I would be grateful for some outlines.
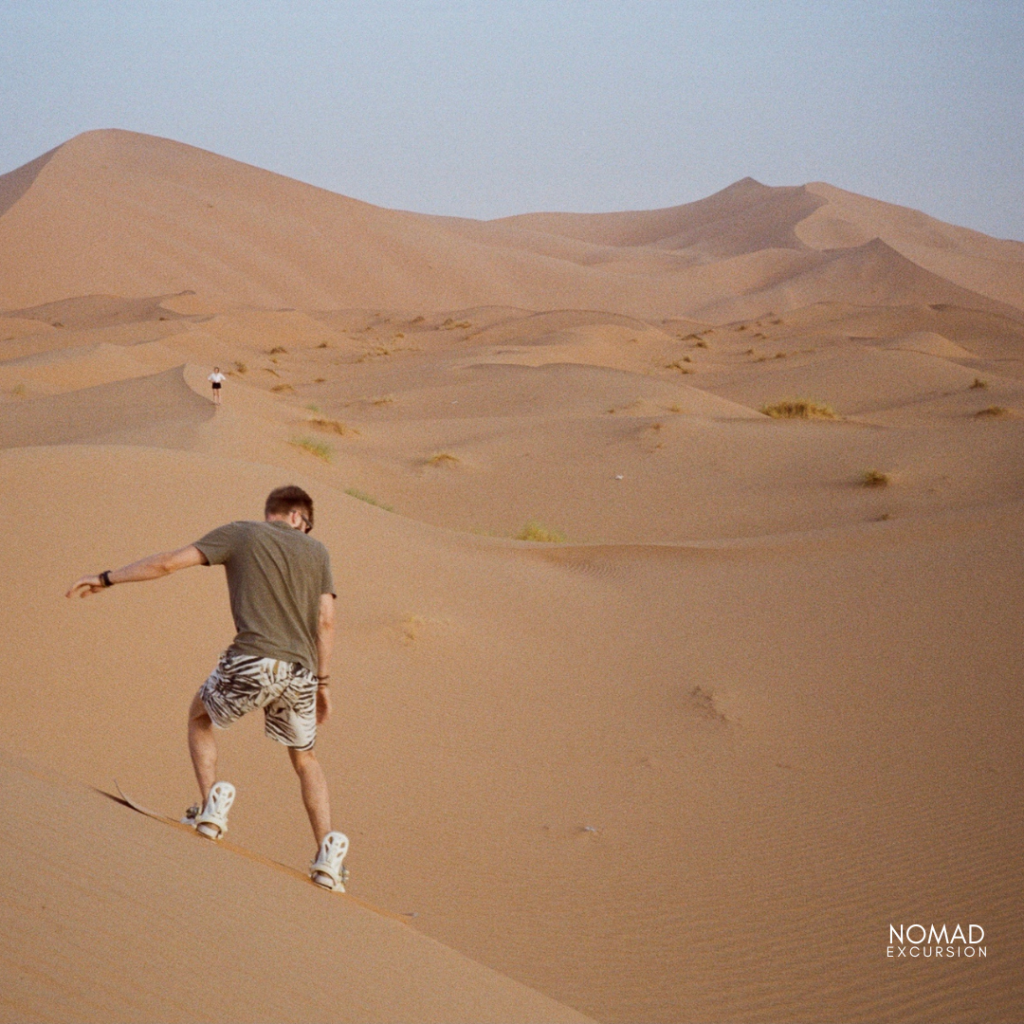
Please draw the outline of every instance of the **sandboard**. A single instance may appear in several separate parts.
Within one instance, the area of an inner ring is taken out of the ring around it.
[[[115,778],[114,783],[121,802],[133,810],[148,817],[185,832],[207,844],[212,845],[260,864],[285,873],[302,882],[328,894],[345,895],[351,896],[343,891],[326,889],[313,881],[308,874],[290,866],[249,850],[225,839],[211,840],[202,836],[191,826],[183,823],[179,820],[149,808],[129,796]],[[404,923],[408,923],[398,916],[356,899],[355,901],[367,908]]]

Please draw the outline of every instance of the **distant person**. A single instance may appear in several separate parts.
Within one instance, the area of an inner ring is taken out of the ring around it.
[[[221,405],[221,391],[223,382],[227,379],[225,375],[219,371],[219,367],[214,367],[214,372],[208,376],[208,381],[210,381],[212,386],[213,401],[215,405]]]
[[[319,849],[309,871],[314,881],[325,888],[344,891],[344,859],[350,843],[344,834],[332,829],[327,781],[313,750],[318,726],[330,718],[329,665],[333,647],[335,594],[328,551],[321,543],[307,536],[313,527],[313,500],[301,487],[285,486],[272,491],[266,500],[264,522],[236,521],[211,531],[195,543],[172,552],[155,554],[126,566],[79,579],[65,595],[85,597],[117,584],[155,579],[190,566],[224,564],[236,636],[192,701],[188,724],[189,749],[202,800],[190,809],[183,820],[211,839],[218,839],[227,831],[227,817],[236,793],[230,782],[216,781],[217,749],[214,728],[224,729],[252,710],[263,708],[266,735],[286,746],[300,782],[301,794]]]

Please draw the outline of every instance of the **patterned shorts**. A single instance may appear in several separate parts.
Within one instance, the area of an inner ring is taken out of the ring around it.
[[[268,737],[296,750],[308,750],[314,746],[316,735],[316,711],[317,677],[301,664],[229,652],[223,654],[214,670],[200,689],[199,695],[214,725],[224,729],[252,710],[263,708],[265,717],[265,732]]]

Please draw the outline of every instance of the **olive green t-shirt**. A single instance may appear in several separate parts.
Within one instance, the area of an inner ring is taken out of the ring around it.
[[[319,669],[316,645],[321,594],[335,594],[328,552],[324,545],[281,521],[258,522],[236,521],[213,530],[194,543],[210,565],[225,565],[232,612],[237,633],[229,650],[235,652],[299,663],[314,673]]]

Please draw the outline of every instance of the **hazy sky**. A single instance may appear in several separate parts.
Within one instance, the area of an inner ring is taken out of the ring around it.
[[[0,174],[16,167],[86,129],[117,127],[173,138],[383,206],[484,218],[538,210],[603,211],[671,206],[703,197],[747,175],[774,186],[820,180],[1000,236],[1024,240],[1024,0],[690,2],[686,0],[476,0],[472,2],[333,2],[41,0],[0,0]]]

